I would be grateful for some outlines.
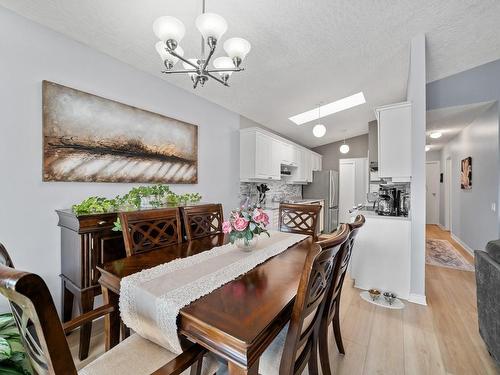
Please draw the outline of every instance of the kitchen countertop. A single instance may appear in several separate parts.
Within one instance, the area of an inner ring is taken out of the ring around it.
[[[369,210],[359,210],[352,213],[353,218],[354,217],[359,214],[361,214],[365,216],[365,218],[376,219],[400,220],[403,221],[411,221],[411,217],[399,216],[390,216],[378,215],[375,211]]]
[[[267,202],[262,208],[266,210],[275,210],[279,209],[280,202]],[[322,199],[301,199],[296,202],[298,204],[307,204],[313,202],[320,202],[324,200]]]

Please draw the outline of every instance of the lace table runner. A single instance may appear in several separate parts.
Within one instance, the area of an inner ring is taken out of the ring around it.
[[[180,310],[192,302],[244,274],[270,258],[282,252],[307,237],[303,235],[270,231],[271,237],[261,235],[256,248],[250,252],[243,252],[234,245],[228,244],[185,258],[181,258],[134,274],[123,278],[120,285],[120,311],[123,322],[141,336],[177,354],[182,352],[177,332],[177,318]]]

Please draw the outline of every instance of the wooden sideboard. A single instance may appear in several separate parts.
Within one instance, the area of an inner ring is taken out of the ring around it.
[[[94,309],[94,298],[102,293],[98,281],[100,274],[96,266],[106,262],[126,257],[122,233],[113,231],[113,224],[117,217],[117,213],[96,214],[77,216],[70,210],[56,210],[60,220],[58,224],[61,228],[61,305],[62,321],[66,322],[72,318],[74,301],[80,314]],[[80,337],[79,356],[80,360],[85,359],[88,355],[92,323],[81,326]]]

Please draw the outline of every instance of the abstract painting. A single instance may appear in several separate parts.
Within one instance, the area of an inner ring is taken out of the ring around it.
[[[472,157],[467,157],[461,161],[461,189],[471,190],[472,186]]]
[[[124,182],[171,183],[197,183],[198,151],[198,126],[184,122],[47,81],[43,81],[43,181]]]

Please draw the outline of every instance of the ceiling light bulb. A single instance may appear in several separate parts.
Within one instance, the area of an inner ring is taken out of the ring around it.
[[[155,48],[158,53],[160,56],[163,62],[168,61],[170,62],[172,67],[179,61],[179,58],[170,54],[166,49],[166,45],[164,41],[160,41],[156,43]],[[177,47],[174,51],[180,56],[181,56],[185,55],[183,49],[179,46],[177,46]]]
[[[431,147],[428,145],[425,146],[425,151],[428,152],[429,151]]]
[[[318,138],[319,138],[323,137],[326,133],[326,127],[322,124],[318,124],[313,127],[313,135]]]
[[[189,64],[185,62],[183,62],[183,65],[184,69],[189,70],[193,70],[193,73],[186,73],[191,77],[192,77],[196,75],[197,73],[195,68]],[[193,64],[198,65],[198,60],[194,58],[192,58],[190,59],[187,60],[193,63]]]
[[[229,39],[225,41],[223,47],[227,54],[231,59],[239,59],[240,62],[245,59],[246,55],[250,52],[251,48],[250,43],[246,40],[242,38],[235,37]]]
[[[175,44],[179,44],[183,38],[185,34],[185,27],[183,23],[178,19],[174,17],[168,16],[162,16],[155,20],[153,24],[153,30],[156,36],[161,40],[165,42],[169,40],[175,41]]]
[[[345,144],[342,144],[339,149],[339,151],[343,154],[344,154],[348,153],[350,149],[349,145]]]
[[[209,37],[219,40],[222,36],[227,30],[228,26],[224,18],[217,14],[211,13],[203,13],[197,17],[195,22],[196,26],[206,41]]]
[[[214,60],[213,64],[216,69],[234,69],[235,67],[234,63],[233,62],[230,57],[224,56],[223,57],[219,57]],[[229,76],[234,72],[230,71],[225,71],[227,72],[218,72],[220,76],[224,76],[225,75]]]
[[[431,138],[436,139],[441,137],[442,135],[442,133],[438,131],[439,132],[432,132],[430,135]]]

